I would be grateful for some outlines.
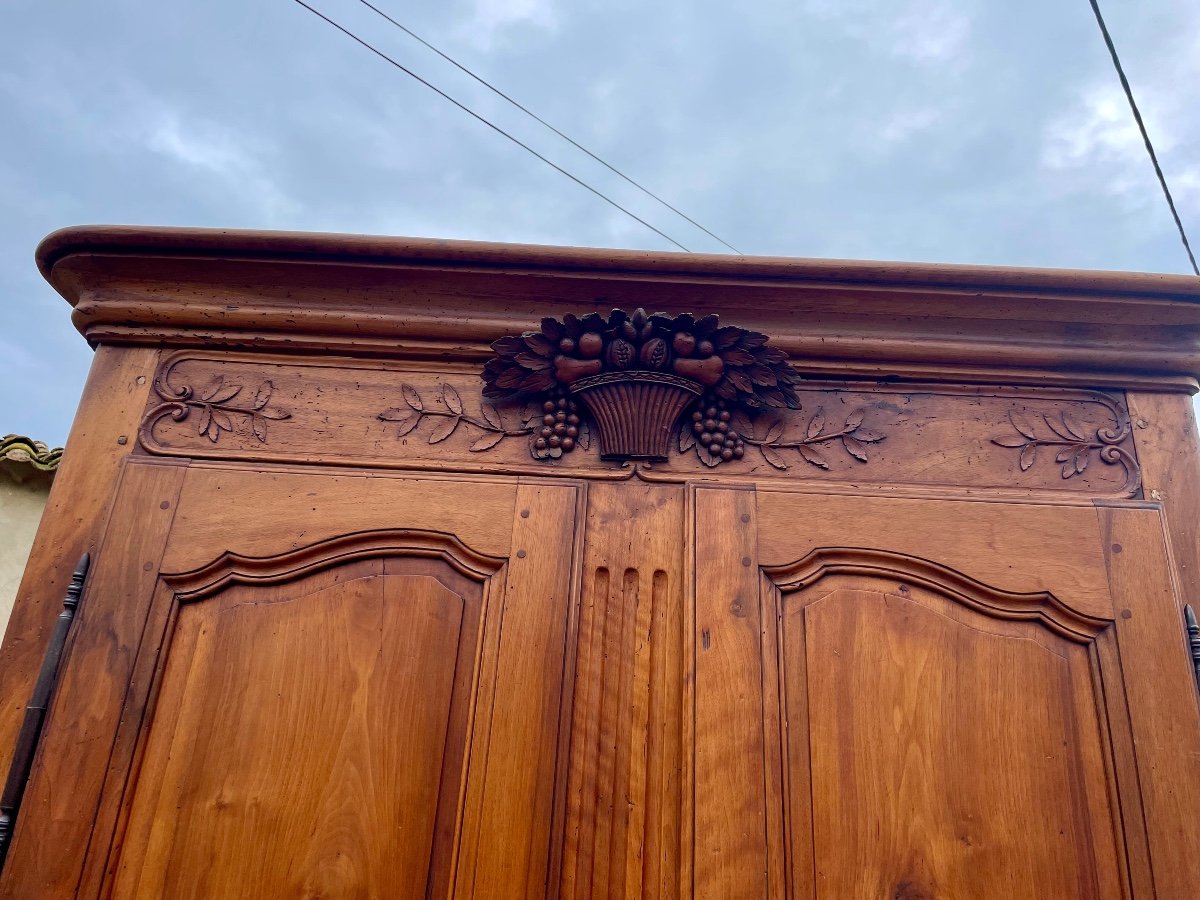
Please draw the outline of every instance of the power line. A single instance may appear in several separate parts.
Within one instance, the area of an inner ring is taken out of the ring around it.
[[[558,129],[488,81],[429,42],[367,0],[359,0],[359,2],[485,87],[624,180],[740,256],[741,251],[611,164]]]
[[[1167,203],[1193,270],[1196,275],[1200,276],[1200,271],[1175,204],[1142,117],[1133,95],[1131,87],[1122,66],[1116,49],[1101,13],[1097,0],[1089,0],[1092,9],[1132,112],[1135,119]]]
[[[528,152],[549,166],[646,227],[685,252],[691,252],[688,248],[593,187],[572,174],[515,137],[421,77],[349,30],[314,8],[303,0],[293,0],[298,4],[378,56],[436,93],[457,107]]]

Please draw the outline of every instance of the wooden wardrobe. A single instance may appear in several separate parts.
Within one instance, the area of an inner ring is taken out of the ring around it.
[[[1200,632],[1191,650],[1184,606],[1200,601],[1200,455],[1190,399],[1200,373],[1200,279],[1176,276],[709,256],[303,234],[93,227],[55,232],[37,251],[42,273],[67,300],[96,356],[0,657],[0,763],[11,752],[71,573],[84,550],[92,560],[0,876],[0,898],[818,898],[829,900],[1200,898]]]

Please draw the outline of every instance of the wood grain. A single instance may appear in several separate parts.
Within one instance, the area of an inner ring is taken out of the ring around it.
[[[694,835],[694,897],[734,899],[781,895],[782,885],[769,885],[763,762],[764,758],[762,628],[757,565],[757,521],[753,491],[705,489],[695,491],[696,559],[694,591],[695,614]]]
[[[925,500],[831,495],[804,495],[786,491],[761,490],[757,493],[763,565],[776,566],[793,562],[817,547],[866,547],[930,558],[990,585],[1017,592],[1051,591],[1064,603],[1083,614],[1112,618],[1113,612],[1106,579],[1099,533],[1091,506],[1074,506]]]
[[[126,465],[90,578],[69,651],[63,660],[59,681],[0,886],[0,897],[74,897],[105,775],[155,587],[159,565],[175,512],[185,465]],[[47,847],[58,848],[50,865],[43,856]]]
[[[76,306],[75,322],[91,340],[285,348],[441,356],[485,355],[488,343],[547,314],[616,307],[696,313],[739,311],[738,325],[767,333],[808,371],[1014,383],[1196,387],[1200,285],[1184,276],[741,257],[504,245],[417,239],[111,227],[66,229],[46,238],[37,255],[43,274]]]
[[[133,448],[138,424],[160,354],[154,349],[119,349],[97,348],[85,387],[30,555],[0,649],[0,764],[6,771],[15,739],[64,592],[76,562],[85,551],[95,554],[121,461]]]
[[[587,576],[582,595],[571,738],[571,763],[560,898],[678,898],[681,739],[682,567],[683,490],[677,487],[642,485],[592,485],[588,494],[587,521],[605,526],[588,531],[582,569]]]
[[[179,613],[142,768],[145,773],[134,794],[115,890],[118,896],[224,897],[283,896],[378,896],[418,898],[446,892],[454,829],[436,829],[438,819],[455,822],[463,771],[464,733],[451,722],[464,717],[476,662],[481,593],[460,597],[430,575],[390,574],[378,560],[354,563],[283,585],[233,586],[212,599],[185,605]]]
[[[789,710],[789,745],[793,747],[792,771],[811,765],[792,780],[792,807],[812,801],[815,872],[794,871],[799,897],[990,897],[1112,897],[1123,897],[1101,733],[1095,718],[1096,691],[1085,691],[1078,706],[1072,680],[1090,681],[1088,651],[1021,628],[960,615],[926,590],[883,591],[870,578],[839,583],[820,583],[806,603],[799,595],[785,599],[783,656],[787,661],[784,683],[789,698],[806,693],[805,708]]]
[[[569,610],[575,603],[577,561],[574,543],[580,491],[574,484],[521,484],[517,491],[517,507],[530,515],[517,515],[512,526],[512,553],[502,607],[486,626],[497,630],[498,652],[492,683],[479,693],[491,723],[472,747],[472,770],[479,791],[467,799],[467,822],[455,891],[457,897],[518,898],[543,896],[556,873],[550,871],[556,786],[566,782],[565,735],[559,734],[568,643]]]
[[[1197,706],[1194,677],[1186,651],[1180,605],[1175,597],[1165,543],[1163,516],[1158,510],[1103,508],[1097,510],[1106,543],[1106,559],[1114,602],[1121,611],[1116,623],[1139,770],[1150,855],[1158,897],[1194,896],[1200,855],[1200,833],[1194,825],[1200,818],[1200,710]]]
[[[207,354],[185,351],[164,360],[138,436],[143,449],[155,455],[271,462],[356,464],[399,469],[577,475],[595,478],[621,478],[625,473],[601,459],[597,436],[558,459],[534,460],[530,453],[525,402],[485,402],[476,367],[254,354]],[[900,385],[809,380],[798,385],[799,410],[767,410],[744,425],[745,457],[708,467],[692,448],[682,453],[673,428],[667,460],[653,464],[656,477],[752,478],[935,488],[1017,495],[1037,493],[1122,497],[1137,493],[1141,479],[1122,397],[1093,391],[924,384]],[[266,413],[287,418],[255,421],[254,398],[268,396]],[[210,395],[227,401],[209,414],[199,398]],[[170,399],[183,390],[193,391],[191,406]],[[1080,465],[1066,468],[1058,458],[1065,450]],[[505,433],[489,430],[489,414]],[[1121,452],[1105,458],[1105,450],[1114,446]],[[1118,434],[1110,445],[1099,434]],[[802,453],[795,443],[809,439]],[[445,402],[448,389],[456,409]]]

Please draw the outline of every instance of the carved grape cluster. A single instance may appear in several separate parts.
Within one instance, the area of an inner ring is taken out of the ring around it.
[[[720,463],[743,458],[745,451],[743,439],[735,429],[733,422],[733,415],[726,401],[712,395],[707,395],[693,408],[689,421],[680,432],[680,451],[685,452],[695,446],[698,457],[707,465],[714,466]]]
[[[531,440],[531,454],[535,459],[558,458],[580,446],[581,430],[585,428],[579,415],[576,403],[561,388],[554,391],[552,396],[541,405],[542,414],[539,425],[533,417],[530,422],[531,428],[536,427]]]
[[[752,407],[798,407],[795,386],[799,378],[782,350],[767,346],[767,336],[732,326],[720,326],[718,316],[648,314],[641,308],[630,315],[622,310],[613,310],[607,319],[596,312],[579,317],[567,313],[562,320],[543,318],[540,331],[502,338],[491,345],[496,354],[484,367],[485,397],[501,399],[519,395],[535,394],[607,372],[638,371],[669,373],[690,380],[707,389],[715,398]]]

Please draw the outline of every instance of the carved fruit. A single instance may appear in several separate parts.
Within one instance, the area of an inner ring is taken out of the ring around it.
[[[673,338],[673,348],[677,354],[684,357],[691,356],[696,348],[696,339],[692,334],[685,332],[677,332]]]
[[[668,351],[666,343],[662,338],[652,338],[643,345],[640,352],[640,361],[643,366],[652,370],[664,369],[668,360]]]
[[[568,337],[563,337],[559,342],[559,350],[563,353],[569,354],[575,350],[576,344],[572,338]]]
[[[692,379],[704,385],[711,387],[721,380],[724,370],[724,363],[720,357],[711,356],[706,359],[676,359],[673,365],[674,371],[681,376]]]
[[[714,351],[714,347],[711,341],[703,340],[698,343],[697,348],[697,352],[700,357],[705,358],[711,357]]]
[[[600,355],[604,347],[603,339],[600,334],[593,332],[588,332],[581,335],[578,340],[578,349],[581,355],[589,359],[594,359]]]
[[[618,338],[609,345],[608,358],[609,365],[616,369],[627,369],[632,365],[636,352],[634,346],[628,341]]]
[[[601,373],[604,365],[600,359],[580,360],[565,356],[560,356],[555,359],[555,375],[558,381],[565,384],[569,384],[580,378]]]
[[[631,341],[636,340],[638,336],[638,330],[630,321],[625,321],[620,325],[621,334],[627,339]]]

